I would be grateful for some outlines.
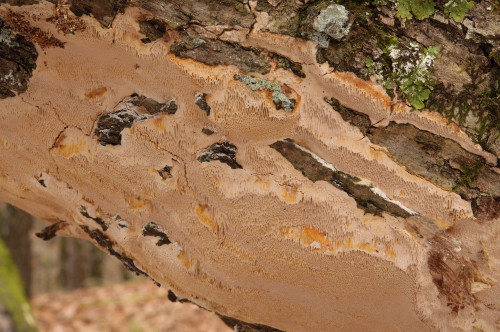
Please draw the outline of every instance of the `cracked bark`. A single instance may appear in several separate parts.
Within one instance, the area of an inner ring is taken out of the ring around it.
[[[38,235],[46,240],[58,235],[86,238],[133,270],[170,289],[169,300],[193,303],[218,313],[227,324],[240,331],[317,330],[494,330],[499,328],[500,176],[496,135],[494,83],[498,70],[494,51],[498,48],[495,19],[486,9],[491,3],[493,14],[498,6],[490,1],[478,1],[462,23],[443,22],[440,2],[436,16],[420,21],[401,21],[390,4],[317,1],[108,1],[75,0],[66,2],[2,1],[0,58],[4,77],[0,113],[0,198],[52,223]],[[404,50],[415,42],[425,48],[440,43],[442,56],[432,74],[439,81],[429,98],[429,107],[443,104],[441,109],[417,111],[409,107],[408,95],[398,89],[386,90],[373,79],[365,61],[372,56],[387,69],[392,66],[390,55],[381,48],[392,33]],[[446,62],[452,55],[472,61],[465,71],[455,72]],[[339,5],[347,7],[349,22],[325,16]],[[326,38],[351,27],[343,38],[329,40],[327,47],[307,38]],[[450,116],[450,107],[465,112],[467,103],[473,111],[464,119]],[[463,93],[468,90],[485,111],[476,112]]]

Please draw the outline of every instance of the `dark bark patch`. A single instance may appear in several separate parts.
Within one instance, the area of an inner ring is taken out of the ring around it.
[[[151,222],[146,224],[143,228],[142,236],[148,236],[159,237],[159,239],[156,244],[158,246],[167,245],[171,244],[171,241],[170,241],[162,227],[157,224],[153,222]]]
[[[192,304],[204,310],[210,311],[205,308],[185,298],[178,298],[178,296],[171,290],[169,290],[168,293],[168,299],[172,302],[187,303]]]
[[[86,218],[90,219],[94,221],[101,227],[103,231],[106,231],[109,227],[108,223],[103,220],[102,218],[98,217],[94,217],[90,216],[87,210],[84,206],[81,206],[80,209],[80,214]]]
[[[157,171],[160,176],[161,176],[163,180],[165,180],[172,177],[171,171],[172,167],[168,165]]]
[[[136,275],[143,275],[149,277],[145,272],[136,267],[134,261],[130,258],[120,253],[113,248],[114,242],[111,240],[103,233],[97,229],[91,230],[88,226],[80,225],[81,229],[86,233],[94,240],[96,241],[99,246],[107,250],[109,254],[119,259],[123,264],[126,268],[132,272],[136,273]]]
[[[271,68],[271,63],[274,62],[275,66],[289,71],[300,77],[305,77],[300,63],[291,60],[279,54],[273,53],[262,49],[251,47],[244,47],[237,43],[206,37],[201,35],[192,29],[188,29],[181,33],[182,39],[171,45],[170,52],[181,58],[187,58],[192,59],[210,66],[225,65],[234,65],[244,72],[254,72],[262,74],[266,74],[270,72]]]
[[[27,40],[32,43],[36,43],[42,48],[56,47],[60,48],[64,48],[64,43],[55,37],[51,34],[44,31],[37,27],[31,26],[30,18],[26,18],[23,14],[17,13],[10,11],[6,17],[5,22],[15,31],[23,36]]]
[[[99,119],[94,133],[98,138],[101,145],[121,145],[121,132],[126,128],[131,128],[135,120],[136,121],[141,121],[146,119],[153,115],[160,113],[169,114],[173,114],[177,111],[178,107],[174,99],[170,100],[165,103],[160,103],[150,98],[136,94],[132,94],[131,96],[124,99],[115,112],[102,115]]]
[[[206,112],[207,116],[210,115],[211,108],[208,104],[206,100],[207,94],[205,93],[200,93],[197,93],[195,97],[195,104],[201,109]]]
[[[1,0],[0,3],[0,4],[4,3],[15,6],[20,6],[37,4],[40,1],[38,0]]]
[[[138,114],[133,111],[127,110],[119,110],[119,111],[101,116],[98,122],[94,133],[98,136],[99,143],[102,145],[120,145],[122,136],[121,133],[125,128],[131,128],[133,123],[136,118],[138,118]]]
[[[332,106],[332,108],[340,114],[343,120],[354,126],[358,127],[362,134],[366,135],[368,129],[371,125],[371,122],[369,116],[360,112],[355,111],[340,104],[338,100],[334,98],[329,99],[324,99],[328,104]]]
[[[70,10],[77,16],[80,17],[83,15],[87,15],[92,16],[97,19],[103,28],[109,28],[118,12],[123,12],[124,8],[127,6],[128,0],[111,0],[107,1],[97,0],[71,0]]]
[[[500,217],[500,196],[494,197],[481,197],[473,201],[472,202],[472,208],[474,215],[477,219],[476,219],[480,224],[487,221],[496,219]]]
[[[214,131],[208,128],[203,128],[202,131],[202,133],[208,136],[212,136],[210,135],[214,134]]]
[[[237,147],[227,141],[222,143],[216,143],[207,148],[204,152],[199,155],[197,159],[200,162],[209,162],[217,160],[228,165],[233,169],[243,168],[236,160],[236,155]]]
[[[58,31],[62,31],[65,35],[69,33],[74,34],[77,32],[84,31],[87,27],[86,23],[79,17],[77,17],[71,13],[67,7],[60,1],[56,3],[54,15],[46,19],[48,20],[46,21],[54,23]]]
[[[35,234],[37,237],[45,241],[51,240],[53,238],[57,235],[57,232],[67,226],[67,222],[63,221],[58,222],[44,228],[42,231]]]
[[[259,56],[260,51],[252,48],[246,48],[237,43],[208,38],[203,37],[192,30],[188,30],[182,34],[182,39],[171,46],[170,52],[181,58],[187,58],[192,59],[210,66],[225,65],[234,65],[243,71],[248,72],[257,72],[263,74],[269,73],[271,67],[265,59]]]
[[[216,313],[223,322],[229,327],[235,331],[242,332],[283,332],[281,330],[264,325],[244,322],[243,321]]]
[[[327,44],[331,38],[333,41],[341,39],[349,30],[351,23],[356,20],[351,12],[359,7],[365,9],[362,13],[362,20],[365,18],[369,10],[367,6],[368,2],[348,1],[281,1],[276,4],[271,4],[266,1],[257,1],[256,11],[268,13],[269,17],[269,21],[265,27],[263,27],[263,31],[292,36],[316,41],[323,45]],[[335,14],[331,14],[322,13],[328,6],[337,7],[343,12],[347,6],[348,17],[344,17],[338,10]],[[315,25],[315,21],[321,14],[323,19],[329,20],[329,22],[325,22],[325,26],[321,28]],[[333,20],[325,15],[336,15]]]
[[[191,23],[196,23],[205,26],[221,25],[232,26],[240,26],[246,28],[251,28],[255,20],[253,15],[250,11],[246,2],[241,0],[206,0],[202,1],[196,0],[173,0],[165,1],[135,0],[134,5],[145,9],[154,14],[156,18],[165,22],[176,29]]]
[[[175,293],[171,290],[169,288],[168,293],[168,299],[172,302],[177,302],[178,298]]]
[[[484,204],[489,205],[491,198],[500,196],[500,175],[492,170],[486,163],[484,158],[466,151],[457,143],[451,140],[417,128],[409,124],[398,124],[391,122],[387,127],[369,128],[367,135],[372,142],[386,148],[394,160],[405,166],[408,172],[422,177],[444,189],[456,192],[463,198],[470,201],[476,200],[477,206],[475,210],[479,212],[484,209],[479,205]],[[490,199],[477,199],[480,197],[490,197]],[[486,212],[488,207],[483,207]]]
[[[165,103],[160,103],[153,99],[140,95],[136,94],[132,94],[130,97],[125,99],[125,102],[140,108],[144,108],[144,109],[148,114],[153,115],[158,113],[175,114],[178,109],[178,107],[174,99],[169,100]]]
[[[281,68],[289,71],[293,73],[297,76],[303,78],[307,77],[306,76],[302,70],[302,66],[299,62],[295,62],[281,55],[273,53],[274,54],[271,54],[272,59],[276,61],[277,68]]]
[[[302,5],[297,1],[282,1],[276,6],[271,5],[268,1],[262,0],[257,2],[256,11],[261,12],[266,12],[269,16],[269,24],[264,29],[264,31],[279,34],[289,35],[293,37],[299,37],[300,24],[305,16],[303,11],[307,6]]]
[[[374,188],[370,185],[359,184],[361,179],[346,173],[337,170],[335,171],[323,165],[309,153],[301,149],[291,140],[285,140],[273,143],[270,147],[281,153],[297,170],[301,171],[304,176],[314,182],[322,180],[327,182],[339,189],[346,192],[349,196],[353,197],[357,204],[357,207],[365,211],[365,213],[369,213],[381,216],[383,211],[397,217],[408,218],[411,214],[396,204],[385,199],[373,191]]]
[[[149,43],[158,39],[162,38],[165,33],[167,28],[166,23],[160,20],[156,19],[151,19],[149,20],[139,21],[140,31],[138,31],[146,36],[146,38],[142,39],[143,43]]]
[[[4,99],[9,97],[13,97],[26,91],[27,90],[28,82],[31,77],[36,66],[36,62],[38,55],[34,44],[26,40],[23,36],[13,33],[10,28],[4,25],[4,21],[0,19],[0,99]]]

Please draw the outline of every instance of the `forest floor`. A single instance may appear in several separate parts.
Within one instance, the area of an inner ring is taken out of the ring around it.
[[[134,281],[107,286],[82,289],[70,292],[59,292],[36,295],[31,301],[40,331],[60,332],[87,331],[128,331],[132,332],[147,331],[159,331],[179,332],[184,331],[225,332],[231,331],[214,313],[206,311],[192,304],[172,303],[167,298],[167,289],[157,287],[152,282]]]

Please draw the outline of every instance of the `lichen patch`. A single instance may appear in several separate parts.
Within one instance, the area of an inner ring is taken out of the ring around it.
[[[291,112],[295,109],[297,100],[294,98],[288,97],[284,92],[284,90],[277,81],[270,81],[242,74],[235,74],[234,79],[242,82],[246,84],[250,89],[254,91],[261,90],[268,90],[271,94],[271,98],[275,106],[278,110],[282,109],[287,112]]]

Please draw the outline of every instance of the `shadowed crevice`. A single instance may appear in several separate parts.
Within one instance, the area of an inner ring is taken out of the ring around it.
[[[270,147],[276,150],[284,156],[297,170],[301,171],[304,176],[314,182],[322,180],[327,182],[339,189],[346,192],[350,196],[354,198],[358,207],[368,213],[381,216],[383,212],[388,213],[397,217],[401,217],[406,218],[413,214],[408,210],[380,195],[372,185],[366,184],[359,178],[343,172],[331,168],[322,163],[309,152],[305,151],[306,149],[299,146],[290,140],[274,142]]]
[[[366,136],[368,130],[371,126],[371,121],[368,115],[367,115],[344,106],[335,98],[331,98],[329,99],[325,98],[325,101],[336,111],[340,114],[343,120],[354,126],[358,127],[362,134]]]
[[[222,315],[217,313],[217,316],[229,327],[238,332],[283,332],[281,330],[264,325],[244,322],[240,320]]]
[[[172,177],[171,171],[172,167],[167,165],[162,168],[163,169],[157,170],[158,174],[162,177],[163,180],[165,180]]]
[[[113,248],[114,241],[110,240],[106,235],[97,229],[91,229],[87,226],[83,225],[80,225],[81,229],[94,240],[95,240],[100,247],[107,250],[109,254],[119,259],[122,263],[129,271],[133,272],[137,275],[143,275],[149,277],[149,275],[143,271],[136,267],[135,263],[132,259],[120,253]]]
[[[84,206],[81,206],[80,209],[80,214],[86,218],[90,219],[94,221],[101,227],[103,231],[106,231],[109,227],[109,226],[102,218],[98,217],[94,217],[90,216],[87,210]]]
[[[165,33],[167,29],[167,25],[162,21],[154,18],[147,20],[142,20],[138,21],[140,29],[139,32],[147,36],[141,40],[144,44],[150,43],[158,39],[162,38]]]

